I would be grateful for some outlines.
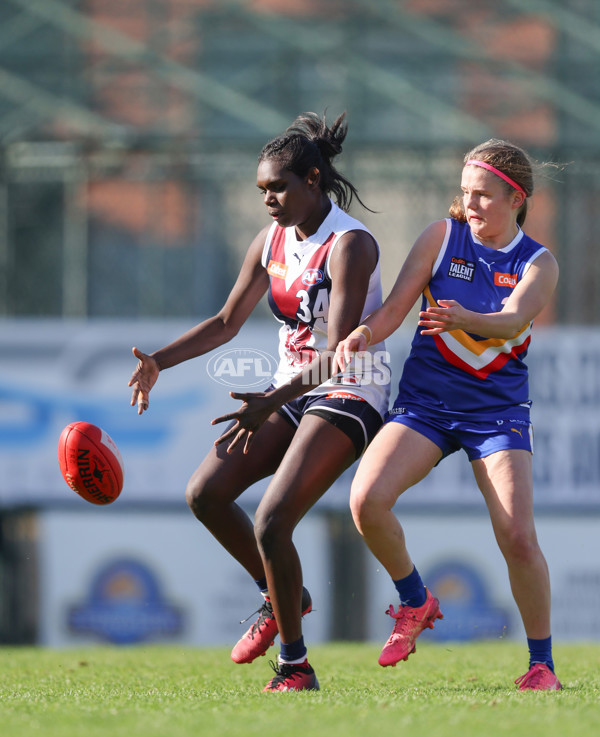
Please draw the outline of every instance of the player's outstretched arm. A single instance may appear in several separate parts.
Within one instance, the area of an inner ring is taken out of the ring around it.
[[[247,252],[238,277],[222,309],[215,315],[192,328],[170,344],[152,353],[161,371],[162,370],[207,353],[229,341],[237,334],[256,305],[268,289],[269,279],[266,271],[261,262],[262,253],[268,229],[266,226],[253,240]]]
[[[452,299],[439,299],[437,305],[419,313],[419,325],[423,328],[422,335],[434,335],[455,330],[460,330],[489,338],[511,338],[533,320],[550,300],[557,284],[558,276],[558,265],[553,255],[547,250],[533,262],[525,275],[517,285],[501,310],[494,313],[479,313],[468,310]]]
[[[148,409],[149,403],[148,395],[162,370],[207,353],[232,339],[237,333],[268,288],[268,276],[261,263],[261,257],[267,231],[266,227],[254,239],[247,253],[236,281],[222,309],[215,315],[200,323],[166,346],[150,354],[145,354],[134,347],[133,352],[138,360],[138,364],[129,382],[129,386],[133,387],[131,406],[138,405],[138,415]]]

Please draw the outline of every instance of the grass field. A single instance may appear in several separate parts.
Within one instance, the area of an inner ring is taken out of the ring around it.
[[[378,645],[340,643],[310,647],[309,655],[321,683],[320,692],[265,694],[260,692],[272,673],[266,656],[245,667],[231,663],[228,649],[200,649],[176,647],[96,648],[56,651],[33,648],[0,648],[0,734],[4,737],[95,737],[100,735],[114,737],[170,737],[214,735],[226,737],[281,734],[287,737],[338,734],[342,737],[393,736],[438,737],[492,737],[496,735],[577,737],[600,732],[600,645],[555,645],[556,670],[565,687],[562,692],[517,692],[512,681],[526,670],[526,654],[523,645],[502,641],[483,644],[421,644],[417,654],[395,668],[382,669],[377,664]]]

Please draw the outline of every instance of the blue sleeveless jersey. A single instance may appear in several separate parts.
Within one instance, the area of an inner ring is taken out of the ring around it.
[[[457,330],[434,336],[420,334],[421,327],[417,328],[399,385],[399,394],[392,411],[406,405],[418,405],[421,410],[458,419],[488,419],[496,414],[501,415],[506,409],[521,406],[524,416],[529,412],[528,371],[524,361],[531,339],[531,322],[509,339],[491,339]],[[547,249],[520,231],[510,244],[499,250],[489,248],[473,238],[468,224],[447,218],[446,234],[433,270],[431,279],[423,294],[422,309],[437,305],[439,299],[453,299],[467,309],[481,313],[498,312],[535,259]]]

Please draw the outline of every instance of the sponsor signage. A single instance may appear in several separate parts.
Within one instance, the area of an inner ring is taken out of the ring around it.
[[[475,266],[474,262],[468,261],[462,258],[456,257],[452,257],[450,262],[448,274],[451,277],[471,282],[473,281]]]
[[[517,283],[518,274],[510,274],[504,273],[494,272],[494,284],[498,286],[514,288]]]
[[[267,268],[267,272],[270,276],[278,278],[285,278],[287,274],[288,269],[288,265],[272,260],[270,260]]]
[[[183,630],[183,615],[179,608],[166,600],[154,570],[142,560],[129,557],[121,557],[102,564],[94,573],[84,600],[72,606],[68,614],[68,628],[76,635],[89,635],[114,644],[131,644],[160,639],[167,639],[181,634]]]
[[[229,396],[229,391],[262,391],[268,386],[277,361],[277,323],[271,320],[246,324],[232,342],[213,352],[162,372],[150,396],[150,409],[141,416],[129,404],[131,392],[127,384],[136,363],[130,352],[133,344],[149,352],[173,340],[191,326],[180,322],[46,321],[0,321],[0,504],[47,504],[55,501],[86,505],[84,500],[72,496],[60,473],[57,460],[57,440],[66,423],[82,419],[104,428],[119,447],[126,469],[126,485],[116,504],[182,500],[187,481],[223,429],[210,424],[212,419],[232,411],[240,403]],[[526,360],[531,372],[530,393],[533,404],[535,504],[539,506],[570,509],[600,509],[600,328],[534,328],[531,348]],[[405,494],[407,502],[426,507],[444,503],[478,507],[480,499],[466,455],[460,451],[442,462],[425,480]],[[411,331],[400,331],[386,343],[391,356],[392,395],[412,338]],[[323,503],[346,508],[350,483],[355,470],[353,465],[324,497]],[[249,504],[258,500],[266,486],[261,482],[245,494]]]

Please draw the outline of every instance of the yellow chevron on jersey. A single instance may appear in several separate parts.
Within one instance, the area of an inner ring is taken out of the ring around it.
[[[491,372],[499,370],[511,357],[515,357],[527,349],[530,341],[532,324],[528,323],[510,339],[493,338],[477,340],[462,330],[455,330],[442,333],[433,337],[440,352],[448,362],[481,379],[486,378]],[[423,293],[429,306],[439,306],[427,285]]]
[[[508,339],[489,338],[460,330],[443,332],[438,335],[422,335],[422,326],[417,326],[399,385],[398,406],[413,406],[454,417],[483,416],[518,406],[529,406],[528,372],[525,361],[532,334],[532,324],[527,324]],[[472,235],[469,225],[447,218],[446,234],[432,268],[431,277],[422,297],[421,309],[438,305],[442,299],[453,299],[466,309],[483,314],[500,312],[516,286],[525,275],[530,266],[546,249],[520,230],[509,244],[499,249],[491,249],[480,242]]]

